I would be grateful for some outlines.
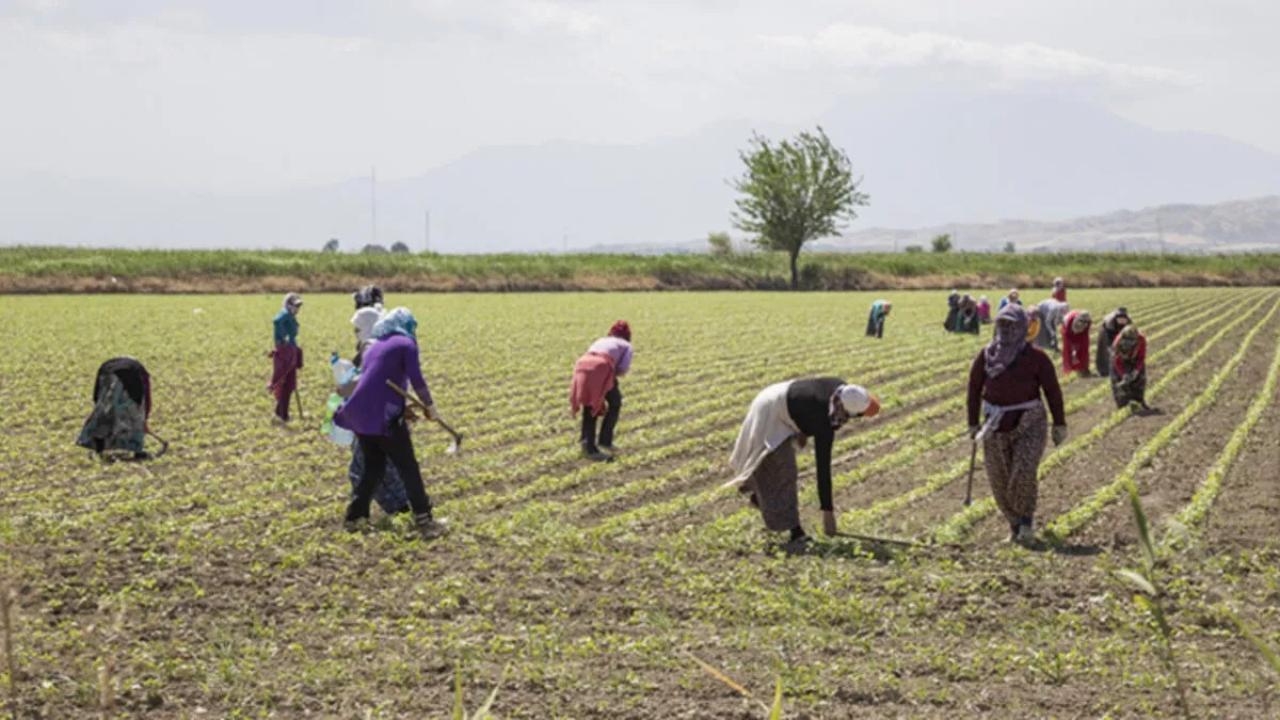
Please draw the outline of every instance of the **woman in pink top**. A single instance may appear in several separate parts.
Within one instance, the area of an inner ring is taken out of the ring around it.
[[[570,396],[572,414],[582,411],[581,443],[583,456],[594,461],[611,461],[616,450],[613,446],[613,437],[623,400],[616,379],[628,373],[632,359],[631,332],[628,322],[619,319],[611,328],[608,335],[595,341],[575,364]],[[597,444],[596,417],[604,416]]]

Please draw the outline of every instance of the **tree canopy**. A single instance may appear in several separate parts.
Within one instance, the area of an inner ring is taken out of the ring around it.
[[[756,133],[740,156],[746,167],[745,173],[731,184],[740,192],[732,218],[736,227],[752,235],[755,243],[763,248],[787,252],[789,256],[792,289],[799,285],[798,256],[804,245],[813,240],[838,234],[846,222],[856,219],[855,207],[868,205],[869,197],[857,189],[862,180],[853,178],[852,164],[846,153],[832,143],[822,128],[818,126],[815,131],[804,131],[794,137],[776,143]]]

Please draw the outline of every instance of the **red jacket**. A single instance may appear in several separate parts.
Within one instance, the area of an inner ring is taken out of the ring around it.
[[[1118,352],[1118,336],[1112,346],[1113,373],[1121,377],[1131,372],[1137,372],[1143,370],[1145,366],[1145,357],[1147,342],[1146,337],[1140,334],[1136,351],[1132,359],[1126,359],[1121,357]]]
[[[579,358],[575,365],[570,391],[571,410],[575,415],[580,409],[589,410],[595,417],[604,414],[606,406],[605,396],[616,384],[614,362],[611,356],[605,353],[589,352]]]
[[[1065,373],[1069,373],[1073,371],[1087,371],[1089,364],[1089,327],[1080,333],[1073,333],[1072,329],[1075,319],[1079,316],[1079,311],[1071,311],[1065,318],[1061,329],[1062,341],[1063,368]]]

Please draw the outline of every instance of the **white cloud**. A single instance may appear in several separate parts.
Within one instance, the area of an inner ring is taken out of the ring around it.
[[[997,83],[1060,81],[1102,83],[1110,86],[1131,87],[1147,85],[1180,86],[1193,84],[1195,79],[1185,74],[1161,67],[1110,62],[1078,53],[1033,43],[1000,45],[931,32],[900,33],[876,26],[836,23],[810,35],[764,35],[762,40],[782,55],[798,62],[841,69],[885,70],[923,68],[984,73]]]

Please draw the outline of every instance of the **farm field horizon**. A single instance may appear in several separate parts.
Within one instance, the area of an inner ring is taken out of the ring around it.
[[[1276,679],[1262,657],[1225,617],[1230,609],[1274,648],[1280,641],[1280,288],[1071,289],[1071,306],[1098,319],[1123,305],[1148,338],[1150,416],[1117,411],[1105,378],[1062,376],[1070,435],[1041,464],[1037,548],[1011,546],[979,462],[972,507],[961,506],[970,456],[963,400],[970,363],[990,336],[944,333],[945,291],[424,294],[387,293],[387,307],[408,306],[418,318],[423,371],[441,413],[467,437],[461,454],[446,455],[447,436],[425,422],[412,430],[427,490],[454,533],[431,544],[412,538],[407,517],[381,518],[371,534],[343,533],[349,453],[318,430],[332,383],[328,354],[352,355],[350,294],[307,294],[299,319],[306,364],[298,378],[305,420],[274,428],[266,357],[278,295],[6,295],[0,313],[7,351],[0,359],[0,399],[7,421],[0,482],[0,580],[13,591],[14,717],[73,718],[98,712],[105,684],[119,717],[438,717],[450,714],[460,685],[469,711],[494,691],[497,717],[764,717],[780,682],[785,717],[1175,717],[1176,691],[1150,619],[1115,572],[1139,565],[1138,533],[1124,488],[1134,482],[1164,553],[1156,570],[1165,583],[1175,662],[1196,717],[1268,717],[1277,713]],[[920,542],[905,546],[821,535],[811,449],[799,452],[801,515],[814,540],[810,554],[788,558],[753,508],[722,484],[733,475],[726,462],[747,407],[757,392],[777,380],[835,375],[878,394],[884,410],[874,419],[852,421],[837,435],[833,462],[835,503],[842,531]],[[151,373],[155,404],[150,426],[172,443],[167,455],[147,463],[100,463],[75,444],[100,362],[120,354],[138,357]],[[625,398],[613,464],[582,461],[567,396],[574,360],[619,317],[634,329],[635,365],[619,382]],[[864,336],[868,305],[880,296],[894,301],[883,340]],[[752,693],[752,701],[706,671],[703,662]],[[1048,296],[1042,289],[1022,291],[1030,303]]]

